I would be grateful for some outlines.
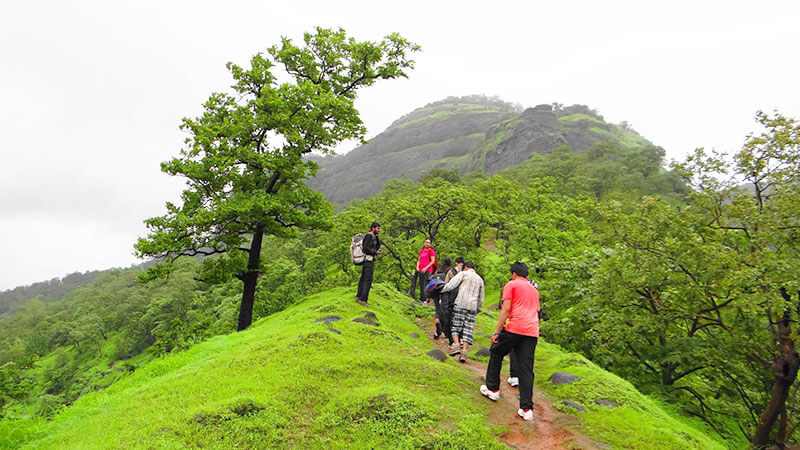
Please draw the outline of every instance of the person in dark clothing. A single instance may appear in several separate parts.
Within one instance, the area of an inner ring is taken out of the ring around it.
[[[378,222],[373,222],[369,232],[365,234],[362,244],[363,251],[366,256],[365,260],[362,266],[362,272],[359,280],[356,301],[364,306],[367,306],[369,293],[373,281],[374,261],[377,256],[382,253],[381,242],[378,236],[380,232],[381,227]]]
[[[442,304],[441,309],[443,310],[444,316],[439,319],[443,322],[442,330],[452,347],[453,342],[452,333],[452,323],[454,306],[458,293],[458,287],[453,290],[448,292],[441,293],[441,300]],[[463,269],[466,260],[460,256],[455,259],[455,266],[445,273],[445,283],[449,282],[455,275]]]
[[[433,298],[436,312],[435,319],[436,330],[432,338],[437,339],[443,334],[446,336],[452,345],[451,326],[452,304],[455,297],[453,294],[454,291],[443,293],[439,293],[437,297]],[[452,266],[452,259],[446,256],[442,261],[442,263],[436,276],[441,276],[442,281],[446,283],[456,274],[456,270]]]

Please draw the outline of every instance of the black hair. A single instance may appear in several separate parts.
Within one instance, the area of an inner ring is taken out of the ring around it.
[[[510,265],[510,272],[515,273],[519,276],[524,278],[528,276],[529,272],[528,266],[521,262],[517,261]]]
[[[381,226],[379,222],[375,221],[376,222],[373,222],[370,228],[380,227]]]
[[[465,263],[465,267],[469,267],[469,268],[473,269],[475,268],[475,264],[473,262],[469,261]]]
[[[464,264],[465,260],[463,257],[460,256],[456,258],[455,261],[456,264],[460,264],[458,263]]]
[[[441,262],[441,267],[446,269],[451,267],[452,265],[452,261],[450,257],[444,257]]]

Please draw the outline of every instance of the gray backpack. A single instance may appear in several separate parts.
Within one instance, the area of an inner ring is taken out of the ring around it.
[[[362,265],[366,259],[366,255],[363,251],[363,240],[365,235],[362,233],[358,233],[353,236],[352,241],[350,247],[350,255],[352,262],[356,265]]]

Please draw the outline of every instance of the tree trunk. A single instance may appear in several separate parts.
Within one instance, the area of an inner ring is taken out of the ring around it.
[[[256,231],[254,232],[249,253],[248,263],[246,272],[239,277],[243,282],[243,291],[239,314],[237,331],[242,331],[249,327],[252,322],[252,314],[257,281],[259,274],[260,256],[263,234],[263,226],[257,226]]]
[[[780,413],[785,410],[785,406],[789,391],[797,376],[798,369],[800,365],[800,356],[795,349],[795,345],[791,335],[791,321],[788,310],[778,324],[778,342],[780,346],[780,352],[773,366],[774,374],[774,382],[771,397],[760,419],[752,441],[753,447],[762,448],[769,444],[770,433]]]

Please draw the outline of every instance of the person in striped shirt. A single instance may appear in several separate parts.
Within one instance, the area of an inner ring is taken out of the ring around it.
[[[442,292],[448,292],[458,288],[458,293],[454,305],[451,326],[451,333],[453,340],[450,352],[451,356],[459,355],[458,360],[465,363],[469,345],[473,344],[474,325],[477,314],[482,310],[485,292],[484,281],[475,271],[475,265],[471,262],[466,262],[462,271],[457,274],[442,288]]]

